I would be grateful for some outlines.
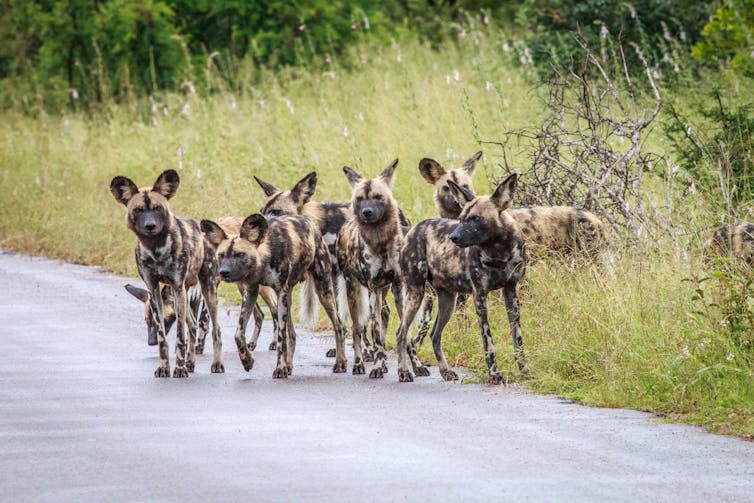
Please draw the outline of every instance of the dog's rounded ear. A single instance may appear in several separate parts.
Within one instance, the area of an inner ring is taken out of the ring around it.
[[[343,171],[352,189],[360,182],[363,180],[363,177],[353,169],[347,166],[343,166]]]
[[[299,181],[295,185],[291,191],[291,196],[297,204],[300,207],[309,202],[316,189],[317,181],[317,176],[316,172],[311,172]]]
[[[490,197],[490,200],[496,204],[501,210],[505,210],[512,205],[513,194],[517,185],[517,180],[518,176],[517,173],[513,173],[500,183],[494,192]]]
[[[216,247],[223,241],[227,239],[227,235],[220,226],[216,223],[210,220],[202,220],[200,223],[201,230],[210,244]]]
[[[263,239],[267,231],[268,225],[266,218],[261,214],[257,213],[249,216],[242,223],[240,231],[240,237],[254,244],[259,244]]]
[[[446,173],[445,169],[436,161],[434,159],[424,158],[419,161],[419,171],[422,177],[429,183],[433,185],[437,182],[438,179]]]
[[[138,188],[129,178],[122,176],[117,176],[112,179],[110,186],[110,191],[117,202],[118,202],[126,206],[132,197],[138,193]]]
[[[274,194],[280,192],[280,190],[268,183],[260,179],[256,176],[254,176],[255,181],[259,184],[266,196],[269,197]]]
[[[152,190],[161,194],[167,199],[172,198],[176,193],[180,183],[180,178],[177,172],[173,169],[169,169],[160,174],[153,186]]]
[[[146,289],[140,288],[130,284],[126,284],[124,287],[129,293],[142,302],[146,303],[148,300],[148,293]]]
[[[463,164],[462,168],[470,175],[474,173],[476,162],[482,157],[482,151],[478,151],[470,158]]]
[[[392,188],[394,178],[394,174],[398,164],[398,159],[396,158],[391,164],[386,167],[380,175],[379,178],[390,187]]]
[[[461,207],[462,208],[469,202],[475,198],[475,194],[470,190],[459,185],[451,180],[448,180],[447,183],[451,191],[451,193]]]

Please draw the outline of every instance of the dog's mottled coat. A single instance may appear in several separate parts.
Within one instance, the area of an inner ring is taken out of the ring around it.
[[[526,372],[523,351],[517,286],[523,277],[527,259],[523,235],[516,222],[508,213],[517,179],[515,174],[505,179],[491,196],[476,197],[472,192],[452,181],[447,182],[462,209],[458,220],[437,218],[422,221],[407,233],[400,255],[400,262],[404,283],[404,309],[397,335],[397,345],[399,360],[399,382],[409,382],[414,379],[407,367],[406,357],[409,341],[407,337],[408,328],[417,311],[424,296],[426,285],[430,284],[438,295],[438,313],[430,335],[442,377],[446,380],[454,380],[458,377],[448,366],[442,347],[442,332],[452,313],[458,293],[472,294],[481,332],[490,383],[499,384],[503,380],[497,366],[496,356],[488,320],[487,297],[490,291],[502,288],[504,296],[515,354],[519,368]]]
[[[176,360],[173,377],[188,377],[189,371],[193,371],[195,363],[194,341],[186,337],[187,305],[186,290],[198,282],[201,286],[212,324],[214,353],[211,368],[212,373],[224,372],[221,335],[217,319],[217,300],[216,287],[217,261],[210,245],[205,240],[196,220],[175,217],[172,213],[168,201],[175,195],[180,183],[180,178],[175,170],[165,170],[157,179],[153,186],[140,189],[127,177],[117,176],[111,180],[110,190],[115,200],[127,207],[126,225],[137,237],[135,256],[137,268],[148,289],[151,313],[157,326],[157,339],[159,350],[159,365],[155,372],[155,377],[168,377],[170,373],[161,291],[161,284],[167,284],[172,288],[177,319]]]
[[[396,158],[377,178],[365,179],[350,167],[343,168],[352,190],[351,204],[354,217],[343,226],[336,242],[336,253],[339,266],[344,275],[349,309],[352,322],[354,357],[353,374],[365,374],[362,344],[366,336],[367,322],[372,319],[375,350],[373,367],[369,374],[370,378],[381,378],[387,370],[385,344],[385,333],[387,325],[382,309],[387,291],[392,288],[398,314],[402,314],[401,272],[399,262],[399,253],[402,242],[403,232],[398,205],[392,194],[392,184],[398,161]],[[418,375],[429,375],[428,370],[415,358],[411,358]]]
[[[276,292],[278,321],[276,327],[277,353],[277,364],[273,374],[273,378],[287,378],[292,372],[295,347],[295,333],[291,317],[291,296],[293,287],[303,279],[305,274],[312,277],[321,302],[332,322],[336,340],[336,361],[332,372],[345,372],[346,366],[343,329],[335,309],[331,277],[329,254],[317,228],[310,219],[300,216],[266,217],[258,213],[249,216],[243,221],[238,235],[230,235],[214,222],[204,219],[200,225],[208,240],[216,247],[219,264],[219,273],[223,281],[242,284],[243,300],[235,337],[240,360],[247,372],[253,367],[254,359],[245,341],[245,331],[252,308],[255,304],[260,286],[268,286]]]

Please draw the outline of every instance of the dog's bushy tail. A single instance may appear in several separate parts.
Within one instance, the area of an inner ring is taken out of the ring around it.
[[[300,323],[306,327],[312,329],[316,327],[318,321],[319,311],[319,303],[314,282],[311,277],[308,277],[303,283],[300,293]]]

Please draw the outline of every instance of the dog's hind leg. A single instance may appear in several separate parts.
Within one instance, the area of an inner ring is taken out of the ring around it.
[[[424,294],[423,290],[424,286],[404,286],[403,299],[403,309],[399,327],[396,335],[397,341],[396,348],[398,355],[398,374],[399,382],[413,382],[413,376],[409,370],[407,362],[408,331],[419,309]]]
[[[273,378],[288,378],[288,359],[293,356],[289,354],[289,338],[288,329],[289,325],[288,320],[290,316],[290,291],[283,288],[278,294],[278,304],[277,308],[278,314],[278,323],[276,328],[277,348],[277,362],[276,367],[273,372]]]
[[[321,247],[309,271],[310,280],[314,283],[315,288],[320,303],[324,308],[332,324],[336,339],[335,356],[336,360],[333,369],[333,373],[342,373],[346,371],[347,361],[345,354],[345,331],[337,310],[335,295],[333,288],[332,281],[331,265],[325,244],[321,242]]]
[[[385,296],[388,287],[371,291],[369,295],[370,301],[370,313],[372,320],[372,332],[374,348],[374,363],[369,375],[370,378],[382,378],[387,371],[387,363],[386,365],[387,356],[385,348],[385,330],[382,329],[385,325],[383,318],[383,306],[385,302]]]
[[[211,365],[211,373],[224,373],[224,367],[222,357],[222,342],[221,333],[217,317],[217,284],[213,276],[207,275],[200,278],[202,292],[209,314],[212,327],[213,353],[213,359]]]
[[[163,316],[163,306],[161,293],[159,284],[155,281],[155,285],[150,285],[146,278],[145,281],[150,291],[149,299],[150,305],[150,315],[152,319],[153,326],[157,327],[157,342],[159,354],[159,365],[154,374],[155,377],[170,377],[169,355],[168,357],[169,347],[166,338]]]
[[[272,288],[265,286],[260,286],[259,290],[259,294],[265,302],[270,311],[273,325],[273,333],[276,334],[276,329],[278,321],[277,310],[277,296]],[[274,335],[273,336],[273,340],[269,345],[269,351],[275,351],[277,343]]]
[[[347,295],[350,315],[352,320],[352,333],[353,339],[354,361],[352,372],[355,375],[365,374],[364,359],[364,355],[362,347],[362,342],[366,335],[366,327],[369,320],[369,307],[368,290],[363,286],[354,278],[346,278]]]
[[[247,347],[250,352],[254,351],[257,345],[258,339],[264,319],[264,315],[260,307],[258,302],[253,305],[252,314],[254,318],[254,329],[247,345]]]
[[[473,296],[474,303],[479,323],[479,328],[481,333],[486,362],[489,372],[489,384],[501,384],[503,380],[497,366],[495,350],[488,319],[487,300],[487,292],[475,290]]]

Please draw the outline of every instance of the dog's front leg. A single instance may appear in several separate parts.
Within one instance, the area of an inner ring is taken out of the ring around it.
[[[150,305],[150,314],[152,318],[153,325],[157,328],[157,340],[159,355],[159,365],[154,374],[155,377],[170,377],[169,355],[168,357],[169,349],[166,337],[163,313],[163,305],[159,282],[156,281],[152,282],[145,277],[145,281],[150,291],[149,299]]]
[[[247,287],[240,288],[243,294],[241,309],[235,334],[235,341],[237,346],[239,357],[244,369],[248,372],[253,368],[254,362],[253,355],[246,342],[245,335],[246,329],[248,322],[256,303],[259,286]]]
[[[369,297],[370,305],[370,311],[372,322],[372,329],[374,349],[374,364],[369,376],[371,378],[383,378],[385,373],[387,373],[387,356],[385,348],[385,325],[382,319],[383,306],[385,303],[385,295],[387,291],[387,287],[384,288],[370,289]]]
[[[277,308],[278,314],[278,320],[277,327],[275,327],[277,343],[277,362],[276,367],[273,372],[273,378],[288,378],[288,369],[287,358],[289,349],[288,332],[288,318],[290,315],[290,292],[283,288],[278,294],[278,304]]]
[[[188,350],[187,346],[186,321],[186,291],[185,286],[181,280],[177,285],[173,284],[174,298],[174,308],[176,315],[176,324],[177,328],[176,335],[176,347],[175,349],[176,363],[173,373],[173,378],[188,378],[187,357]]]
[[[485,360],[487,364],[489,372],[489,384],[500,384],[502,381],[502,377],[497,368],[496,357],[493,341],[488,321],[487,300],[487,292],[474,290],[474,303],[479,322],[485,356]]]
[[[520,324],[520,307],[515,285],[506,285],[504,288],[504,296],[514,350],[514,354],[519,370],[523,373],[530,372],[525,362],[522,335]]]
[[[276,329],[278,321],[277,314],[277,298],[274,290],[269,287],[261,286],[260,289],[260,295],[267,305],[270,311],[273,324],[273,334],[277,334]],[[274,337],[269,346],[269,351],[276,351],[276,341]]]

